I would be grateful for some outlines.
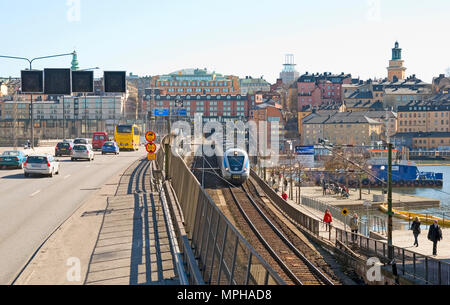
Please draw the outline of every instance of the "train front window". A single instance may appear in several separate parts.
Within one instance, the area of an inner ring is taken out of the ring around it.
[[[244,163],[245,157],[243,156],[230,156],[227,158],[231,170],[234,171],[238,171],[242,170]]]

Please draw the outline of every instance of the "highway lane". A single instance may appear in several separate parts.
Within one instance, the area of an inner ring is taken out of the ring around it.
[[[34,252],[46,238],[93,194],[114,175],[122,171],[138,158],[145,156],[146,152],[142,149],[138,152],[121,152],[118,156],[110,155],[104,156],[97,152],[94,161],[90,162],[86,161],[71,162],[69,158],[57,158],[60,162],[60,173],[52,178],[38,177],[25,178],[22,170],[0,170],[0,284],[10,284],[14,278]]]

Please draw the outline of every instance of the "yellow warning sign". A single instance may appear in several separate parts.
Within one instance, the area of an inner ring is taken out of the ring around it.
[[[349,211],[345,208],[340,212],[345,216],[348,215]]]
[[[154,153],[149,153],[147,156],[147,157],[149,161],[153,161],[156,160],[156,154]]]

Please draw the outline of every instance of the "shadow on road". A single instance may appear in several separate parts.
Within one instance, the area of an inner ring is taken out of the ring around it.
[[[19,174],[11,175],[3,177],[0,178],[3,179],[7,180],[20,179],[39,179],[46,178],[46,176],[37,175],[32,175],[28,177],[25,178],[23,173],[21,173]]]

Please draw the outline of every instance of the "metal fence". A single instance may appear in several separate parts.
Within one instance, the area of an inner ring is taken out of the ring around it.
[[[338,220],[347,227],[353,212],[357,212],[359,216],[360,221],[359,226],[359,233],[366,236],[369,236],[370,232],[379,232],[383,233],[386,232],[386,223],[385,219],[375,215],[365,216],[367,217],[362,217],[363,210],[359,209],[350,212],[348,216],[344,216],[341,211],[341,210],[322,201],[316,198],[312,198],[304,196],[302,196],[301,203],[303,205],[324,213],[328,209],[332,215],[333,219]]]
[[[184,226],[205,283],[212,285],[284,285],[285,283],[248,243],[222,213],[205,190],[203,190],[195,177],[181,158],[169,152],[169,176],[175,193],[179,201],[184,219]],[[157,157],[157,161],[161,170],[165,168],[164,152],[161,148]]]
[[[367,255],[380,258],[384,262],[388,263],[394,260],[396,264],[399,274],[403,275],[407,275],[414,279],[418,279],[427,284],[438,285],[450,285],[450,263],[443,261],[403,248],[392,246],[391,254],[393,252],[392,260],[389,256],[389,248],[386,242],[373,239],[336,228],[332,228],[331,236],[335,239],[348,246],[362,251]]]

